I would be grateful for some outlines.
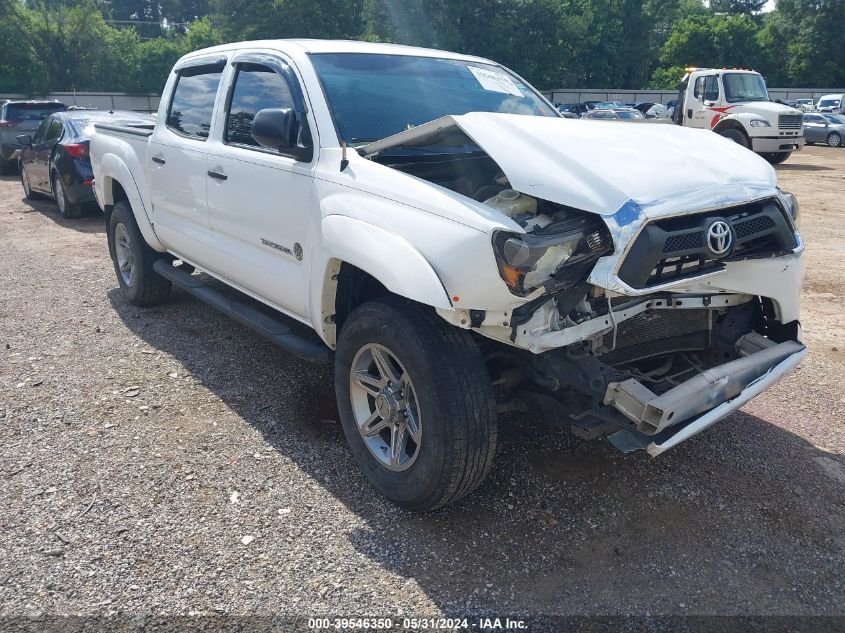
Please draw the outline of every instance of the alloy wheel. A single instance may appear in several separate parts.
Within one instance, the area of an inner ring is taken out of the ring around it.
[[[359,350],[353,361],[350,373],[350,395],[354,417],[363,441],[374,458],[385,468],[392,471],[404,471],[411,467],[418,457],[421,444],[422,423],[418,401],[411,377],[393,353],[381,344],[367,344]]]
[[[31,190],[25,170],[22,164],[20,170],[21,180],[22,186],[24,190],[25,195],[28,199],[31,195]]]
[[[60,177],[57,174],[54,178],[54,191],[56,199],[56,202],[62,215],[65,215],[66,211],[66,199],[64,194],[63,187]]]
[[[125,285],[131,286],[134,280],[135,264],[134,257],[128,232],[124,224],[119,223],[115,226],[114,233],[114,240],[115,254],[120,274]]]

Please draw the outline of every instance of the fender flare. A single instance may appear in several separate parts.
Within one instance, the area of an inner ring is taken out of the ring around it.
[[[748,131],[750,124],[750,120],[756,118],[762,118],[761,116],[752,113],[744,112],[742,113],[733,113],[720,117],[716,123],[712,127],[712,131],[717,133],[726,127],[739,127],[746,136],[752,138]]]
[[[99,170],[101,174],[102,185],[96,184],[101,187],[102,201],[104,208],[110,207],[115,204],[113,197],[113,182],[117,182],[125,192],[134,216],[142,235],[151,248],[160,252],[165,252],[166,248],[160,242],[155,233],[136,181],[130,170],[123,160],[114,154],[110,153],[101,157]]]
[[[312,265],[311,323],[320,324],[318,331],[328,344],[334,348],[336,337],[334,322],[328,319],[334,312],[337,274],[341,263],[353,265],[375,278],[392,293],[432,307],[451,310],[453,307],[445,286],[430,263],[416,247],[403,237],[361,220],[341,215],[328,215],[321,220],[321,248]]]

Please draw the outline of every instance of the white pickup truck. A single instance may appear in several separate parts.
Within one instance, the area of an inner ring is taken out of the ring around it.
[[[497,414],[520,410],[585,439],[605,437],[620,450],[659,454],[723,418],[793,369],[807,351],[800,341],[799,296],[803,267],[795,198],[777,188],[775,172],[763,158],[718,135],[670,126],[623,124],[606,127],[564,118],[518,75],[489,60],[439,51],[371,43],[304,40],[230,44],[188,54],[172,68],[153,129],[100,125],[91,145],[96,195],[106,216],[109,250],[126,300],[142,307],[165,301],[174,283],[300,357],[334,364],[337,400],[342,424],[353,455],[376,489],[408,510],[431,510],[470,493],[487,475],[496,449]],[[290,318],[309,325],[315,336],[297,334],[284,322]]]

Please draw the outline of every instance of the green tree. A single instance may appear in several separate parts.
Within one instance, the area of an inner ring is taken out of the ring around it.
[[[759,60],[761,52],[756,38],[757,26],[754,20],[746,15],[703,15],[685,18],[677,24],[662,48],[660,56],[661,66],[665,68],[690,66],[709,67],[751,67]]]
[[[845,85],[845,5],[842,0],[778,0],[775,10],[766,20],[757,40],[767,53],[766,68],[786,85],[809,87],[836,87]]]
[[[710,9],[715,13],[740,14],[752,14],[760,12],[767,2],[767,0],[710,0]]]

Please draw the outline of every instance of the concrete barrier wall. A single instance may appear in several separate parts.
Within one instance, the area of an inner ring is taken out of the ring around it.
[[[7,98],[43,98],[60,100],[68,106],[75,105],[103,110],[132,110],[142,112],[157,112],[160,99],[158,94],[134,94],[107,92],[55,92],[33,97],[16,94],[0,94],[0,100]],[[633,90],[596,90],[560,88],[540,91],[554,103],[578,103],[589,100],[608,101],[619,101],[624,103],[651,102],[665,103],[676,98],[677,91]],[[822,95],[836,93],[845,93],[845,88],[832,89],[806,88],[770,88],[769,92],[771,99],[792,100],[800,98],[812,98],[817,99]]]
[[[55,92],[44,95],[29,96],[25,95],[0,94],[0,100],[5,98],[18,99],[25,98],[48,99],[54,99],[62,102],[68,106],[74,105],[95,108],[99,110],[128,110],[148,113],[157,111],[160,99],[158,94],[133,94],[106,92],[78,92],[74,93],[62,92]]]

